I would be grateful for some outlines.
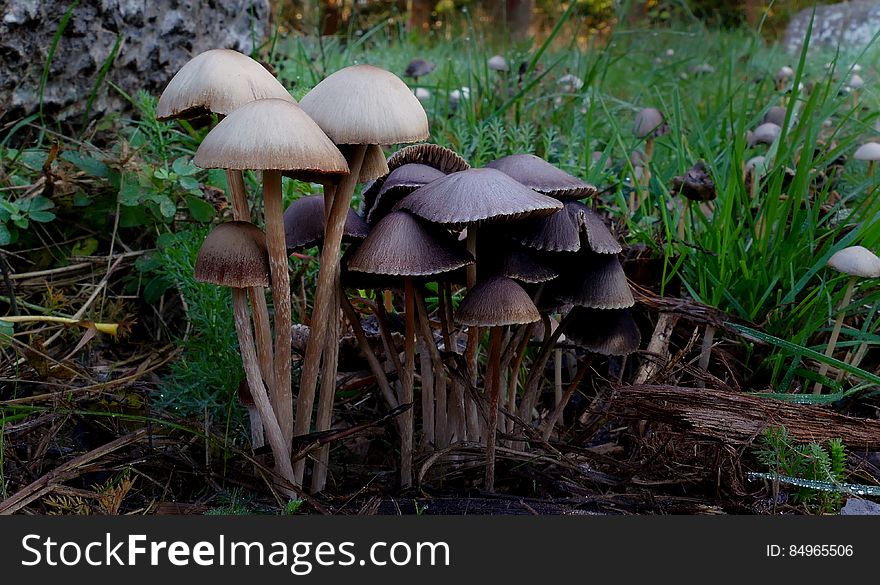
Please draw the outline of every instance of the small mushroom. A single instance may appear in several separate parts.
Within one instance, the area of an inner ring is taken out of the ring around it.
[[[367,202],[365,193],[365,202],[368,206],[366,216],[368,222],[372,224],[378,221],[387,214],[396,203],[415,190],[433,181],[446,176],[443,172],[430,166],[416,163],[412,163],[395,168],[384,180],[381,188],[374,196],[372,202]]]
[[[579,199],[592,196],[597,192],[596,187],[565,172],[539,157],[531,154],[513,154],[488,163],[485,167],[500,170],[520,183],[540,193],[560,199]]]
[[[436,69],[436,64],[421,58],[415,58],[408,64],[403,75],[413,78],[417,82],[419,78],[427,75]]]
[[[874,142],[868,142],[861,145],[855,152],[853,156],[854,160],[868,161],[868,176],[873,179],[874,171],[878,160],[880,160],[880,143]]]
[[[880,258],[875,254],[862,246],[851,246],[840,250],[830,257],[827,264],[832,269],[849,276],[842,299],[837,308],[837,316],[824,356],[832,357],[843,323],[846,309],[850,304],[857,280],[880,278]],[[813,393],[820,394],[823,386],[821,379],[814,384]],[[828,372],[828,364],[823,363],[818,374],[820,378]]]
[[[501,73],[505,73],[509,71],[509,66],[507,60],[503,56],[499,55],[495,55],[490,57],[487,62],[489,69]]]
[[[771,106],[762,118],[762,123],[772,123],[781,128],[783,126],[787,111],[786,107],[778,106]]]
[[[760,144],[771,145],[778,139],[781,133],[781,127],[774,123],[767,122],[760,125],[753,131],[747,132],[746,140],[749,146],[753,147]]]
[[[323,239],[325,226],[325,204],[323,195],[313,195],[300,198],[292,202],[290,206],[284,211],[284,225],[286,245],[289,253],[314,246],[319,245]],[[353,210],[349,208],[343,231],[343,241],[357,241],[365,239],[369,233],[369,227],[363,219]]]

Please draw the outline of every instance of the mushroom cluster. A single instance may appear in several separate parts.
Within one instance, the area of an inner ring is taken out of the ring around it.
[[[346,320],[375,379],[382,400],[394,413],[400,448],[400,484],[405,488],[414,484],[414,459],[420,452],[453,452],[456,445],[483,445],[486,454],[485,489],[493,490],[498,439],[525,444],[535,427],[548,438],[587,369],[590,355],[624,356],[638,349],[641,336],[628,310],[635,302],[617,255],[622,249],[600,214],[586,202],[596,193],[595,187],[531,154],[514,154],[474,169],[453,150],[421,142],[428,138],[427,117],[417,97],[392,73],[367,65],[350,66],[327,77],[297,103],[266,69],[246,56],[222,49],[199,55],[178,72],[161,97],[158,113],[164,119],[214,113],[220,119],[196,151],[196,165],[226,170],[235,219],[212,230],[200,250],[195,278],[231,288],[240,347],[255,447],[266,435],[284,491],[292,494],[302,489],[307,460],[290,453],[295,438],[330,429],[337,387],[338,349]],[[320,265],[295,403],[291,375],[290,254],[312,246],[320,246]],[[579,356],[580,365],[566,392],[557,391],[552,406],[540,409],[542,383],[550,356],[564,352]],[[251,205],[241,173],[261,171],[265,232],[252,222]],[[320,184],[324,195],[302,197],[283,210],[282,183],[285,177]],[[327,480],[329,450],[326,444],[312,455],[311,490],[321,491]],[[381,347],[368,341],[357,306],[370,308],[378,325]],[[526,350],[538,325],[543,330],[536,359],[529,363]],[[400,149],[386,159],[381,145],[420,143]],[[360,214],[350,206],[358,183],[362,184]],[[393,312],[403,316],[403,336],[393,330]],[[271,288],[273,312],[271,321],[264,291]],[[414,67],[406,74],[415,77],[430,71]],[[376,290],[374,300],[359,291]]]

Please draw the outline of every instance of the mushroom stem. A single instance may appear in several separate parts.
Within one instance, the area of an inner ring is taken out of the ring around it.
[[[382,366],[371,347],[364,333],[361,322],[351,303],[344,293],[341,296],[341,306],[346,319],[349,321],[356,339],[360,347],[366,358],[371,370],[375,376],[381,392],[389,409],[395,409],[399,404],[395,395],[389,383],[385,372]]]
[[[279,405],[275,377],[271,327],[265,294],[263,287],[249,287],[248,294],[253,310],[253,319],[256,343],[256,349],[263,378],[267,386],[273,407],[278,411]],[[242,170],[226,169],[226,176],[232,199],[233,219],[239,221],[251,221],[251,217]]]
[[[489,352],[487,377],[489,381],[488,388],[488,409],[486,437],[486,458],[485,489],[490,492],[494,492],[495,468],[496,434],[498,419],[498,413],[501,379],[501,366],[500,362],[502,341],[504,328],[495,326],[490,329]]]
[[[286,445],[291,448],[293,433],[293,408],[290,373],[291,369],[291,308],[289,274],[289,266],[283,222],[281,175],[279,170],[263,170],[263,193],[265,205],[266,232],[275,316],[275,350],[274,369],[277,400],[276,405],[278,421]],[[301,478],[294,484],[301,485]]]
[[[582,360],[575,375],[572,379],[550,416],[546,420],[542,431],[543,439],[548,441],[556,424],[562,417],[564,410],[589,368],[592,358],[592,354],[590,354]]]
[[[562,401],[563,392],[562,371],[563,367],[563,350],[557,347],[554,351],[554,405],[558,405]]]
[[[427,450],[433,448],[436,444],[435,421],[435,384],[432,360],[427,346],[433,342],[427,338],[421,324],[422,317],[421,312],[418,308],[419,331],[416,338],[419,356],[419,370],[421,386],[422,444],[422,449]]]
[[[387,313],[383,303],[377,302],[371,305],[374,311],[386,353],[389,359],[394,367],[398,377],[398,381],[402,381],[404,375],[403,368],[399,358],[399,353],[396,346],[389,326]],[[400,402],[400,396],[398,396],[398,402]]]
[[[340,334],[340,323],[338,314],[333,314],[330,318],[327,342],[322,365],[321,380],[316,419],[316,432],[325,431],[331,429],[333,406],[336,390],[336,381],[338,366],[338,351],[333,351],[338,345]],[[317,453],[312,473],[311,492],[316,493],[322,491],[326,484],[329,463],[330,447],[329,443],[322,446]],[[337,286],[333,293],[337,313],[339,305],[340,290]]]
[[[848,280],[843,298],[838,306],[838,315],[831,333],[828,345],[824,354],[827,357],[832,357],[842,326],[845,316],[845,309],[850,305],[854,290],[857,277],[851,276]],[[815,383],[813,390],[813,394],[820,394],[823,386],[821,379]],[[827,363],[822,363],[818,374],[820,378],[828,372],[829,367]]]
[[[428,417],[432,419],[433,428],[430,432],[425,424],[426,443],[437,448],[445,442],[446,428],[446,381],[443,363],[430,326],[427,309],[421,290],[415,289],[415,303],[417,307],[418,319],[418,325],[424,349],[428,358],[427,363],[423,362],[421,367],[428,370],[432,384],[429,388],[433,390],[430,396],[426,398],[426,389],[425,372],[422,373],[423,383],[423,409],[427,407]]]
[[[515,356],[511,365],[511,374],[508,392],[508,412],[513,413],[517,413],[516,404],[517,389],[520,375],[520,371],[531,334],[535,326],[534,322],[525,325],[522,338],[519,341]]]
[[[705,372],[708,372],[716,329],[715,325],[706,325],[706,326],[701,346],[701,352],[698,364],[699,369]],[[700,388],[705,388],[705,380],[701,379],[697,381],[696,387]]]
[[[444,446],[464,440],[463,395],[461,385],[455,377],[450,378],[451,386],[447,401],[447,434],[444,440]],[[449,353],[458,353],[454,342],[450,324],[452,320],[452,292],[450,283],[445,281],[440,283],[438,288],[443,292],[439,308],[442,335],[445,351]],[[446,372],[444,366],[443,371],[445,377]]]
[[[261,448],[265,445],[265,439],[262,421],[259,412],[255,406],[248,406],[247,409],[249,418],[251,434],[251,445],[254,450]]]
[[[543,316],[545,331],[545,340],[526,381],[523,399],[520,406],[520,418],[527,422],[531,419],[531,412],[538,394],[546,365],[552,353],[552,349],[562,334],[569,317],[563,318],[556,330],[551,335],[550,330],[549,320],[544,314]]]
[[[266,388],[261,377],[251,329],[245,289],[232,288],[234,318],[246,379],[257,409],[262,420],[278,471],[283,478],[292,482],[294,477],[290,456],[290,443],[286,442],[278,420],[272,409]],[[285,489],[286,495],[294,495],[293,491]]]
[[[315,293],[315,301],[311,319],[312,329],[305,353],[297,403],[296,420],[292,430],[295,435],[303,435],[309,432],[321,357],[326,341],[327,330],[332,312],[334,296],[333,292],[337,287],[337,274],[343,229],[355,186],[357,182],[367,145],[355,145],[346,156],[350,172],[342,178],[336,189],[325,230],[320,262],[320,266]],[[305,467],[305,460],[297,460],[294,468],[297,485],[301,485]],[[276,330],[276,349],[280,355],[282,346]],[[287,342],[289,346],[290,326],[288,322]],[[290,362],[288,355],[287,363],[288,383]],[[279,386],[284,382],[280,379]]]
[[[404,373],[402,382],[403,394],[402,404],[411,404],[414,399],[413,385],[414,381],[415,326],[413,281],[411,277],[405,277],[405,358]],[[401,489],[411,488],[412,482],[413,436],[413,409],[409,408],[401,417],[404,421],[401,442]]]
[[[476,388],[478,373],[478,357],[481,334],[480,328],[475,326],[468,326],[465,356],[466,374],[472,386]],[[478,440],[480,433],[480,427],[476,404],[473,396],[465,395],[465,407],[469,440]],[[467,235],[466,246],[472,257],[476,259],[477,225],[470,225],[467,229]],[[468,289],[474,288],[476,281],[476,262],[467,265],[467,283]]]

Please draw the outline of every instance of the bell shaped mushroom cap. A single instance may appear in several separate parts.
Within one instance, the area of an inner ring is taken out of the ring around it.
[[[348,167],[345,159],[334,144],[305,112],[294,103],[278,99],[265,99],[251,102],[242,106],[230,114],[208,133],[197,150],[194,161],[199,167],[208,168],[303,171],[307,173],[321,175],[348,174]]]
[[[785,107],[779,106],[772,106],[765,114],[762,120],[762,123],[771,123],[781,127],[784,123],[785,117],[787,111]]]
[[[436,67],[435,63],[426,60],[421,58],[415,58],[410,61],[405,70],[404,75],[408,77],[413,77],[418,78],[427,75],[433,71]]]
[[[502,275],[524,283],[535,284],[549,281],[557,277],[558,272],[541,259],[536,252],[511,243],[506,234],[506,228],[500,227],[485,227],[480,232],[477,247],[480,251],[480,272],[489,275]]]
[[[794,77],[795,72],[793,68],[789,66],[783,66],[776,72],[775,79],[778,81],[785,81],[790,79]]]
[[[371,223],[377,221],[387,214],[396,203],[409,194],[420,187],[445,176],[444,173],[430,166],[415,163],[411,163],[397,168],[390,172],[384,181],[380,190],[373,197],[373,202],[368,201],[365,193],[365,205],[368,205],[367,220]]]
[[[469,326],[490,327],[532,323],[540,320],[540,315],[528,293],[512,279],[501,276],[482,281],[469,290],[463,299],[455,316],[457,322]]]
[[[597,191],[596,187],[563,171],[541,158],[531,154],[514,154],[498,159],[487,164],[487,168],[493,168],[501,171],[528,187],[540,193],[559,198],[567,198],[578,199],[594,195]]]
[[[336,144],[391,144],[417,142],[427,139],[429,135],[427,116],[421,104],[405,83],[389,71],[369,65],[356,65],[339,70],[323,80],[301,99],[300,105]]]
[[[564,206],[578,227],[582,236],[582,247],[598,254],[617,254],[622,251],[622,247],[607,227],[599,214],[580,202],[566,202]]]
[[[404,147],[393,154],[388,160],[388,169],[393,170],[404,165],[414,163],[422,164],[433,167],[446,174],[470,169],[470,165],[459,155],[451,149],[435,144],[424,143]]]
[[[497,170],[484,168],[462,171],[444,176],[416,190],[398,203],[394,209],[406,209],[432,222],[456,227],[491,220],[509,220],[533,216],[549,215],[562,208],[562,203],[552,198],[539,194]]]
[[[634,305],[634,299],[625,274],[616,256],[587,253],[579,253],[574,261],[570,260],[568,270],[563,270],[561,276],[551,283],[551,295],[557,300],[579,306],[598,309],[619,309],[628,308]]]
[[[853,156],[855,160],[870,161],[875,161],[880,160],[880,145],[876,142],[867,142],[859,147],[855,152]]]
[[[576,218],[572,214],[560,212],[548,216],[530,219],[518,223],[512,228],[517,241],[530,248],[543,251],[554,252],[574,252],[579,250],[581,246],[580,231]]]
[[[505,72],[509,71],[509,66],[507,60],[503,56],[499,55],[494,55],[488,59],[488,65],[489,69],[494,71]]]
[[[773,123],[768,122],[760,125],[753,131],[747,132],[747,142],[749,146],[755,146],[759,144],[771,145],[779,136],[781,133],[781,127]]]
[[[287,90],[260,63],[237,51],[226,49],[212,49],[198,55],[184,65],[167,85],[158,102],[156,114],[159,120],[189,117],[200,113],[211,112],[226,116],[245,104],[259,99],[274,98],[295,102]]]
[[[757,156],[748,160],[745,164],[745,169],[749,175],[755,175],[762,176],[767,172],[768,162],[764,156]]]
[[[861,246],[851,246],[843,249],[832,255],[828,262],[828,266],[842,273],[863,278],[880,278],[880,258],[875,254],[869,250]]]
[[[862,89],[865,84],[863,79],[859,74],[853,73],[847,82],[847,86],[851,89]]]
[[[641,334],[636,324],[628,310],[605,310],[576,307],[571,310],[567,318],[566,333],[568,342],[576,345],[593,353],[609,356],[621,356],[630,354],[638,350],[641,340]]]
[[[668,128],[665,124],[665,119],[662,113],[658,110],[654,108],[644,108],[638,112],[634,119],[633,128],[633,134],[638,138],[645,138],[651,135],[655,137],[659,136],[668,132]]]
[[[197,281],[235,288],[264,287],[269,286],[269,260],[265,234],[256,226],[248,222],[233,221],[218,225],[209,233],[199,250],[195,266],[194,275]]]
[[[325,226],[324,209],[324,195],[312,195],[294,200],[284,213],[284,225],[286,245],[289,252],[316,245],[323,239]],[[369,227],[359,215],[353,210],[349,208],[343,230],[343,240],[353,241],[365,239],[369,233]]]
[[[540,262],[531,254],[523,250],[516,247],[512,247],[502,256],[500,270],[502,275],[515,280],[531,284],[546,282],[558,277],[558,272]]]
[[[704,162],[698,160],[684,175],[673,177],[671,187],[672,192],[681,195],[690,200],[695,201],[707,201],[716,199],[717,195],[714,182]]]
[[[392,212],[384,218],[371,230],[370,234],[350,257],[347,266],[350,271],[397,276],[425,276],[448,272],[472,263],[473,258],[446,234],[422,223],[414,216],[406,212]]]
[[[382,149],[378,144],[370,144],[367,148],[359,175],[358,183],[365,183],[383,176],[389,173],[389,169],[387,163],[386,158]]]

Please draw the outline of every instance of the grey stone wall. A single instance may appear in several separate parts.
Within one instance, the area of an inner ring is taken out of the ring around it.
[[[880,30],[880,2],[873,0],[854,0],[849,2],[817,7],[810,43],[810,47],[820,47],[835,48],[839,43],[844,50],[858,51],[865,47]],[[812,8],[801,11],[793,17],[787,28],[785,36],[785,46],[788,51],[795,54],[801,51],[812,13]]]
[[[250,54],[255,40],[259,44],[266,33],[270,0],[81,0],[74,9],[53,57],[43,95],[44,112],[56,120],[80,121],[102,68],[121,34],[122,42],[106,78],[131,95],[142,89],[158,95],[176,71],[193,56],[210,48],[231,48]],[[38,110],[40,80],[54,36],[63,17],[73,3],[69,0],[0,0],[0,121],[9,122]],[[105,82],[101,87],[92,106],[93,114],[126,109],[126,101]]]

